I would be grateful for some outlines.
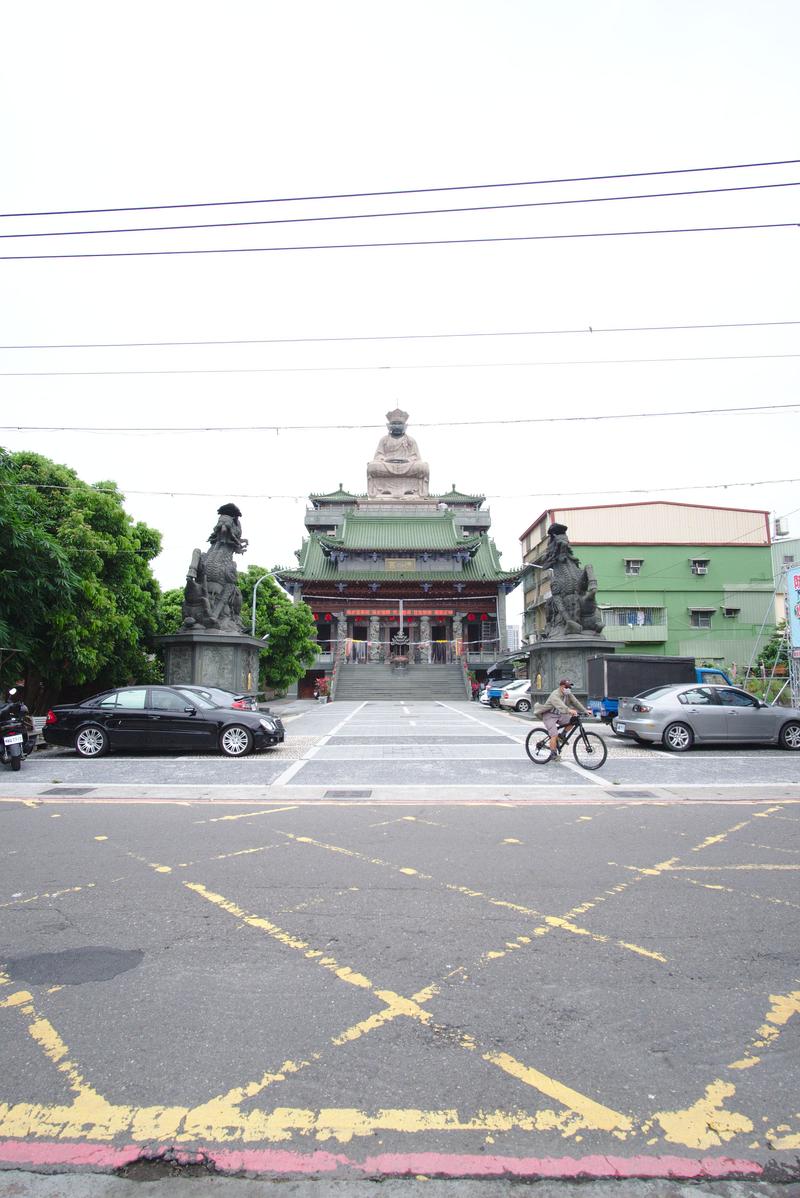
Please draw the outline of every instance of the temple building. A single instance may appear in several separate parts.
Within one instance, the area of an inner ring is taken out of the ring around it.
[[[505,597],[520,581],[522,569],[503,571],[497,547],[488,535],[491,521],[483,496],[452,490],[441,494],[429,494],[429,466],[421,457],[415,440],[406,433],[408,414],[399,410],[387,413],[388,430],[367,466],[367,494],[355,494],[340,487],[330,493],[310,495],[305,520],[307,534],[299,551],[297,568],[275,570],[275,575],[297,600],[304,600],[313,611],[322,653],[298,687],[300,697],[311,695],[318,680],[336,667],[341,677],[358,675],[361,688],[350,695],[342,681],[340,698],[379,692],[383,698],[404,674],[406,684],[426,678],[429,694],[467,694],[466,670],[480,676],[507,648]]]

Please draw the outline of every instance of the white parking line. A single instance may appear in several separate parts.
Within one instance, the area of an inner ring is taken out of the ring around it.
[[[327,734],[320,739],[317,745],[309,749],[301,760],[294,762],[269,785],[285,785],[296,776],[306,763],[314,757],[320,748],[328,743],[332,736],[336,735],[366,704],[365,702],[360,704],[342,720]]]
[[[499,728],[495,725],[488,724],[467,712],[459,712],[448,704],[440,701],[442,707],[454,712],[462,718],[469,720],[477,724],[481,727],[491,731],[495,734],[504,736],[519,744],[524,743],[524,737],[517,737]]]

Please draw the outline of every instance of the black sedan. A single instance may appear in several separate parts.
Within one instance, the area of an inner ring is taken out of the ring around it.
[[[133,686],[105,692],[76,705],[58,705],[48,712],[43,734],[47,744],[74,748],[81,757],[96,758],[113,749],[182,750],[192,752],[218,750],[228,757],[240,757],[284,741],[284,729],[280,720],[270,715],[219,707],[197,693],[191,695],[176,688],[161,686]]]

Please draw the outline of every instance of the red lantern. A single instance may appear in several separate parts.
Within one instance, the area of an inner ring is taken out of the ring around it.
[[[475,613],[472,612],[468,613],[467,618],[468,622],[474,622],[477,618]]]
[[[482,621],[486,621],[489,619],[489,615],[486,613],[482,613],[481,615],[481,619]]]
[[[323,619],[327,622],[331,622],[332,620],[332,614],[330,613],[326,613]]]

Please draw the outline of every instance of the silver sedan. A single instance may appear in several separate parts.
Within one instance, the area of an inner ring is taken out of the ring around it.
[[[753,743],[774,744],[788,750],[800,751],[800,709],[766,704],[747,692],[735,687],[716,685],[688,685],[684,683],[655,688],[632,698],[620,699],[615,729],[619,734],[644,743],[659,743],[672,752],[686,752],[696,743]]]

